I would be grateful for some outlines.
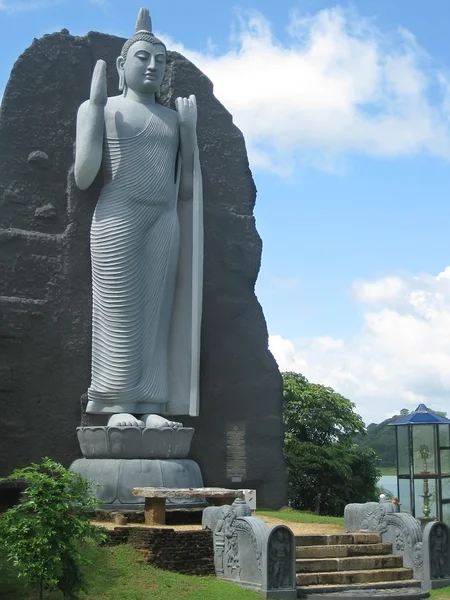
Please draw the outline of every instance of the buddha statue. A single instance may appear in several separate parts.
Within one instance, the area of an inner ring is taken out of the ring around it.
[[[109,414],[113,425],[182,426],[158,415],[198,415],[200,337],[203,257],[202,190],[196,131],[197,111],[195,96],[175,99],[175,111],[160,104],[158,98],[166,67],[166,47],[153,34],[148,9],[140,9],[135,32],[125,44],[117,61],[120,95],[107,97],[106,62],[99,60],[95,66],[89,99],[80,106],[77,117],[74,177],[77,185],[82,191],[91,185],[99,172],[103,171],[104,182],[93,216],[90,239],[92,271],[92,350],[91,381],[86,412],[93,414]]]

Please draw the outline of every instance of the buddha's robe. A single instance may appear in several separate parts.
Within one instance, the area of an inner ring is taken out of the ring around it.
[[[104,137],[103,168],[105,181],[92,221],[91,236],[92,284],[93,288],[92,363],[91,384],[89,388],[87,413],[121,413],[198,414],[198,393],[203,249],[201,176],[197,153],[194,162],[194,196],[192,200],[178,201],[179,173],[179,121],[168,111],[153,112],[143,131],[131,137],[118,139]]]

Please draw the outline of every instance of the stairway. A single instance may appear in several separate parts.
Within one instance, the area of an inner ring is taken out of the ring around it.
[[[355,598],[372,596],[377,597],[426,598],[429,594],[420,589],[421,582],[413,579],[413,573],[411,569],[403,567],[403,558],[392,553],[392,545],[381,541],[381,536],[377,533],[354,533],[352,534],[322,535],[296,535],[296,578],[299,598],[321,598],[329,594],[341,597]]]

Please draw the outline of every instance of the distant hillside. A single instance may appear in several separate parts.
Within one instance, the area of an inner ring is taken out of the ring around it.
[[[396,463],[395,455],[396,451],[395,444],[395,428],[387,426],[402,415],[397,415],[378,424],[372,423],[367,428],[367,435],[358,434],[353,440],[355,443],[364,448],[370,448],[374,450],[380,459],[380,467],[394,467]]]
[[[402,409],[399,414],[392,417],[378,424],[372,423],[367,428],[367,435],[358,434],[353,440],[355,443],[364,448],[373,448],[380,459],[380,467],[394,467],[396,463],[395,453],[396,455],[395,427],[387,426],[400,417],[408,415],[410,411],[406,409]],[[446,416],[446,413],[435,411],[431,411],[442,416]]]

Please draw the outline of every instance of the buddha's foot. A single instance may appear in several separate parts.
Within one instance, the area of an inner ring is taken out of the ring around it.
[[[108,426],[131,426],[151,428],[161,428],[166,427],[179,428],[183,427],[182,423],[169,420],[161,416],[154,414],[147,414],[143,415],[139,418],[127,413],[119,413],[111,416],[108,421]]]
[[[148,428],[160,428],[164,427],[181,428],[183,427],[182,423],[169,420],[161,416],[154,414],[144,414],[146,415],[141,415],[140,419],[144,422],[144,426]]]
[[[108,421],[108,426],[128,426],[145,427],[144,422],[131,414],[127,413],[118,413],[120,414],[115,414],[110,417]]]

